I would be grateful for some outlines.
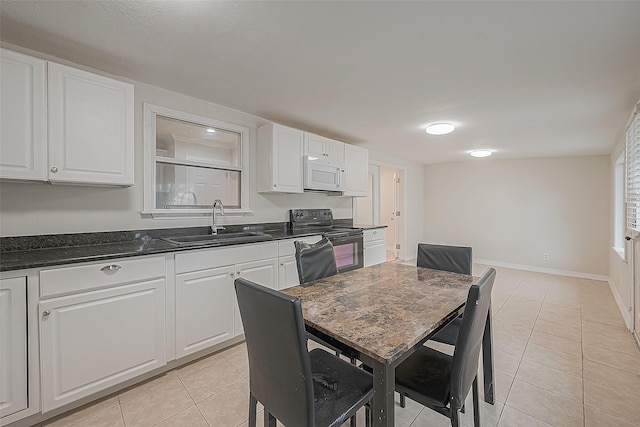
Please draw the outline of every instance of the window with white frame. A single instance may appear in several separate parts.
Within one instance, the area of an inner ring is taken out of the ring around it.
[[[626,133],[626,183],[625,198],[627,209],[627,221],[626,228],[637,235],[640,231],[640,118],[638,113],[640,109],[640,104],[638,104],[629,122]]]
[[[615,164],[614,179],[614,249],[623,260],[625,259],[625,198],[624,194],[625,184],[625,154],[623,151],[617,159]]]
[[[219,199],[223,202],[226,214],[240,214],[248,212],[248,144],[249,132],[248,128],[149,104],[144,104],[145,178],[144,212],[158,217],[199,216],[210,216],[214,200]]]

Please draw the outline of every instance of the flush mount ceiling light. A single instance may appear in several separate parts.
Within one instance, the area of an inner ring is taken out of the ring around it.
[[[473,157],[483,158],[481,157],[487,157],[492,155],[492,151],[487,149],[481,149],[479,150],[472,150],[469,154]]]
[[[209,128],[205,130],[207,131],[205,132],[210,133],[215,133],[215,129],[211,128]]]
[[[450,133],[455,130],[455,126],[451,123],[446,123],[435,123],[431,124],[426,127],[426,133],[433,135],[442,135]]]

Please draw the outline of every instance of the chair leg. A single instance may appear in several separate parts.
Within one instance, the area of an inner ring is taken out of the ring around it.
[[[407,407],[406,406],[406,401],[405,394],[401,392],[400,393],[400,406],[403,408]]]
[[[452,410],[451,413],[451,423],[452,427],[459,427],[460,425],[459,414],[458,410]]]
[[[474,421],[474,427],[480,427],[479,396],[478,383],[478,379],[477,374],[474,379],[472,387],[473,391],[473,399]]]
[[[356,427],[356,415],[354,414],[350,419],[350,427]]]
[[[277,419],[265,409],[264,412],[264,427],[276,427]]]
[[[371,427],[371,411],[368,403],[365,407],[365,427]]]
[[[249,409],[249,414],[248,427],[256,427],[256,423],[257,421],[256,417],[257,405],[257,401],[254,396],[250,392]]]

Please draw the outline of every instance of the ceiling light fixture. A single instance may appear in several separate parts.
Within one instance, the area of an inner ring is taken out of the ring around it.
[[[483,158],[481,157],[487,157],[492,155],[492,151],[487,149],[481,149],[479,150],[472,150],[469,154],[473,157]]]
[[[215,133],[215,129],[211,128],[209,128],[205,130],[207,131],[205,132],[210,133]]]
[[[426,131],[428,134],[435,135],[442,135],[450,133],[455,130],[455,126],[451,123],[447,123],[441,122],[443,123],[434,123],[427,126]]]

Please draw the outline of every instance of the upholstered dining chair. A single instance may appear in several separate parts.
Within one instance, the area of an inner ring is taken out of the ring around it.
[[[346,420],[355,416],[356,411],[371,400],[373,392],[373,380],[370,374],[321,349],[307,350],[307,339],[300,300],[239,277],[234,282],[244,328],[249,362],[250,383],[249,408],[249,427],[255,427],[258,400],[264,407],[264,427],[276,427],[276,419],[286,426],[331,427],[341,426]]]
[[[326,237],[317,242],[312,244],[301,241],[294,241],[296,262],[298,270],[298,276],[301,284],[337,274],[338,272],[332,243]]]
[[[450,418],[452,427],[459,427],[459,411],[463,408],[470,389],[473,391],[474,427],[480,427],[480,420],[477,376],[480,352],[486,322],[490,306],[491,294],[496,274],[495,268],[488,268],[477,281],[470,287],[455,346],[453,356],[443,353],[425,346],[421,346],[396,368],[396,390],[407,397]]]
[[[301,284],[338,274],[332,243],[326,237],[317,242],[312,244],[300,241],[294,241],[296,263],[298,268],[298,272],[299,280]],[[327,336],[317,334],[309,334],[309,339],[317,342],[335,351],[337,356],[341,354],[350,359],[351,363],[355,365],[357,361],[358,354],[351,349],[334,340]]]
[[[472,247],[467,247],[431,244],[419,243],[417,253],[417,266],[463,274],[472,275]],[[458,317],[445,326],[432,337],[431,340],[451,345],[455,345],[462,318]]]

